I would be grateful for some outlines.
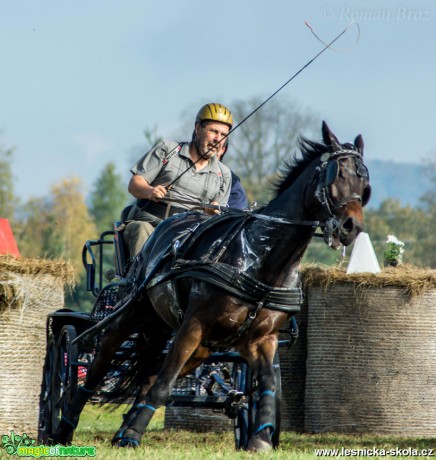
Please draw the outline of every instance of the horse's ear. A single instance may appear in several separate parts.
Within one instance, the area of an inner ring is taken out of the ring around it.
[[[364,143],[363,138],[360,134],[355,138],[354,143],[354,144],[361,155],[363,155],[364,147]]]
[[[340,150],[341,146],[340,142],[330,129],[325,121],[323,121],[322,126],[322,130],[323,140],[325,144],[326,145],[330,147],[332,152],[339,150]]]

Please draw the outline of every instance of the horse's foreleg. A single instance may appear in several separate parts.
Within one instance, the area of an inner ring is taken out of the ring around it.
[[[153,347],[146,350],[145,360],[141,361],[141,365],[147,370],[147,374],[143,379],[140,387],[138,391],[134,402],[127,414],[123,415],[123,421],[120,427],[115,434],[112,440],[112,445],[120,447],[135,447],[139,445],[140,438],[138,438],[136,434],[129,431],[129,424],[132,417],[143,405],[149,391],[156,381],[159,372],[162,367],[163,361],[162,351],[165,347],[167,340],[166,335],[160,330],[160,337],[151,338],[150,345]]]
[[[114,322],[106,331],[101,341],[100,349],[88,370],[84,385],[78,388],[77,392],[69,402],[64,410],[56,432],[52,435],[54,443],[66,444],[70,443],[72,439],[74,431],[78,425],[81,412],[89,399],[94,393],[97,386],[103,379],[110,369],[112,359],[115,354],[123,342],[128,337],[131,332],[131,326],[130,315],[118,317]]]
[[[272,449],[271,437],[275,429],[276,417],[276,402],[275,398],[276,382],[273,366],[274,355],[277,349],[277,339],[274,337],[268,337],[259,344],[251,348],[251,352],[246,359],[253,372],[258,384],[258,390],[259,398],[253,431],[253,435],[248,444],[248,450],[253,451],[266,451]]]
[[[178,377],[185,364],[198,347],[201,340],[201,328],[199,324],[185,321],[179,330],[170,349],[159,374],[156,383],[152,385],[147,395],[140,401],[137,400],[135,405],[127,415],[125,422],[126,429],[113,441],[120,447],[131,447],[139,445],[144,432],[155,412],[158,408],[165,404]]]

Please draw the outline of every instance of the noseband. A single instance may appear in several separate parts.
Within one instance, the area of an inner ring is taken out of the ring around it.
[[[354,158],[356,163],[356,174],[360,177],[369,179],[369,174],[367,169],[363,162],[362,156],[358,151],[349,149],[341,149],[337,151],[325,153],[320,157],[322,163],[316,168],[319,173],[317,186],[315,196],[326,211],[327,217],[323,226],[324,240],[330,246],[332,246],[334,232],[338,230],[339,226],[339,222],[333,211],[335,211],[345,206],[352,201],[359,201],[364,207],[367,203],[369,198],[369,191],[366,197],[361,195],[354,193],[334,203],[329,192],[329,186],[335,182],[339,172],[339,157],[344,158]]]

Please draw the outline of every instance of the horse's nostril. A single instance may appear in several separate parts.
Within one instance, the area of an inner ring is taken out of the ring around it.
[[[354,220],[353,218],[348,218],[342,225],[343,230],[349,233],[349,232],[353,231],[355,227]]]

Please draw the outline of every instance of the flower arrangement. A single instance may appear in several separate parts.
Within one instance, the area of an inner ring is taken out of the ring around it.
[[[386,266],[389,265],[395,266],[401,264],[404,251],[404,242],[400,241],[393,235],[388,235],[387,237],[385,250],[384,251],[384,261]]]

